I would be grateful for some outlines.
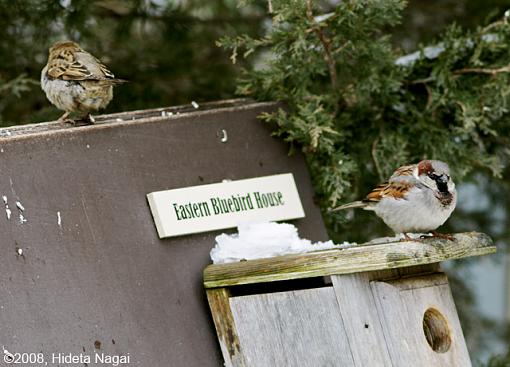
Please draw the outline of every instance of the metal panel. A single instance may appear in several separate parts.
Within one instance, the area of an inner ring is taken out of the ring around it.
[[[217,109],[209,105],[209,110],[191,113],[183,110],[179,116],[144,118],[130,122],[130,114],[114,115],[114,119],[121,117],[123,121],[84,127],[61,127],[51,124],[12,129],[12,136],[0,139],[0,195],[5,195],[12,219],[0,215],[0,344],[11,352],[43,352],[48,360],[52,353],[92,354],[95,347],[107,354],[129,354],[133,365],[150,366],[219,366],[222,361],[202,284],[202,270],[209,262],[209,252],[218,233],[209,233],[159,240],[145,197],[149,192],[214,182],[290,172],[294,173],[307,218],[293,222],[300,228],[300,234],[313,240],[326,240],[326,235],[320,214],[312,201],[313,194],[308,174],[301,156],[289,156],[285,145],[270,136],[270,130],[256,118],[259,113],[276,108],[270,104],[242,104],[235,102],[236,107]],[[22,204],[27,223],[20,223],[16,200]],[[228,142],[220,142],[221,130],[227,130]],[[151,116],[151,112],[140,114],[132,117]]]

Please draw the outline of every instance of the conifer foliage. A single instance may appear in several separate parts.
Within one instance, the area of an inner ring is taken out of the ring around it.
[[[275,100],[283,102],[285,107],[261,117],[277,126],[274,133],[305,154],[314,182],[317,198],[323,209],[360,197],[365,183],[386,179],[397,166],[425,158],[439,159],[449,162],[457,181],[473,170],[486,170],[495,176],[500,176],[510,156],[509,134],[510,72],[510,28],[507,11],[499,20],[469,32],[455,25],[450,26],[434,44],[409,55],[404,55],[391,44],[391,28],[399,22],[406,2],[401,0],[355,0],[339,2],[333,12],[325,14],[319,3],[311,0],[274,0],[269,2],[272,22],[263,38],[254,38],[244,35],[222,38],[217,44],[230,50],[232,60],[255,57],[259,66],[244,70],[237,92],[260,100]]]

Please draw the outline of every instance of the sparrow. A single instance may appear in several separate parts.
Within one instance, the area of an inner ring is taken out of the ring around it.
[[[450,175],[449,167],[446,163],[436,160],[422,160],[418,164],[402,166],[394,172],[388,181],[378,186],[367,195],[363,200],[346,204],[330,210],[335,211],[353,208],[360,208],[373,211],[396,233],[404,233],[405,239],[410,240],[408,233],[425,232],[432,232],[436,236],[443,236],[433,232],[448,219],[455,208],[457,200],[455,185]],[[450,239],[449,235],[444,235]]]
[[[113,73],[95,57],[81,48],[77,43],[70,41],[60,41],[49,48],[48,60],[41,73],[41,86],[50,102],[65,113],[57,121],[76,123],[68,118],[73,111],[81,114],[81,120],[93,125],[94,121],[89,112],[105,108],[113,97],[113,86],[125,82],[125,80],[115,78]]]

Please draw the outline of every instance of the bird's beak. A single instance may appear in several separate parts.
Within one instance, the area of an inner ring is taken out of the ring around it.
[[[442,184],[446,185],[448,181],[447,177],[446,175],[442,175],[438,177],[436,181],[437,181],[438,184]]]

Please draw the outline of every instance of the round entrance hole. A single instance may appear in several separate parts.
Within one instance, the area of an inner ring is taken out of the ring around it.
[[[423,319],[423,328],[426,339],[431,348],[438,353],[445,353],[450,349],[451,343],[451,333],[446,318],[436,309],[430,308],[425,311]]]

